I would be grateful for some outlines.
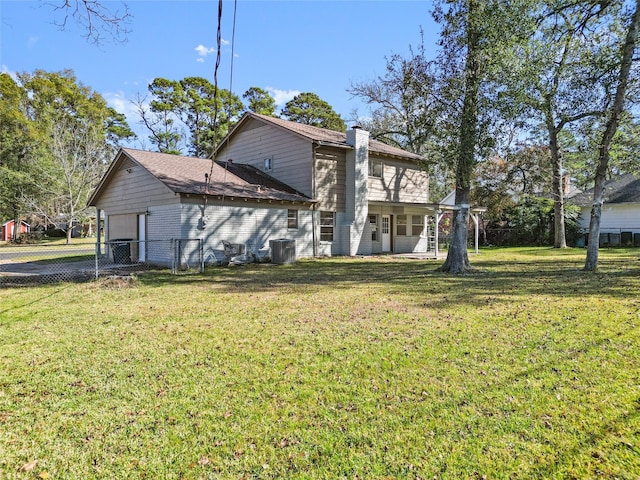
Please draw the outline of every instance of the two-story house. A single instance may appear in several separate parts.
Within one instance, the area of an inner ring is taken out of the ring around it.
[[[238,243],[268,244],[269,240],[285,238],[295,240],[297,256],[352,255],[388,252],[426,252],[435,250],[431,232],[438,205],[429,204],[428,174],[421,168],[421,157],[372,139],[365,130],[355,127],[345,134],[253,113],[246,113],[219,145],[213,160],[128,149],[119,152],[89,202],[105,215],[105,240],[125,238],[144,240],[176,238],[201,238],[206,248],[219,249],[223,240]],[[138,252],[138,259],[148,259],[146,252]]]

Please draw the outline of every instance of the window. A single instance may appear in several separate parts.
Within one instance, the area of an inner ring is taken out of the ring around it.
[[[273,165],[272,158],[270,157],[264,159],[264,171],[271,171],[273,167]]]
[[[373,215],[369,215],[369,220],[371,231],[371,240],[374,241],[378,241],[378,215],[372,214]]]
[[[326,211],[320,211],[320,242],[333,242],[334,238],[334,232],[335,216],[334,212]]]
[[[421,236],[423,232],[424,228],[424,216],[420,215],[413,215],[412,218],[412,236]]]
[[[287,218],[287,228],[290,229],[298,229],[298,210],[296,209],[288,209]]]
[[[406,236],[407,234],[407,215],[397,215],[396,222],[396,234],[399,236]]]
[[[390,232],[390,217],[388,216],[383,216],[382,219],[382,234],[387,236]]]
[[[373,177],[382,178],[383,174],[383,163],[380,161],[374,160],[370,160],[369,163],[369,176]]]

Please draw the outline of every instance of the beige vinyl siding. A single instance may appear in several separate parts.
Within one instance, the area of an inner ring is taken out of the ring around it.
[[[412,203],[428,203],[429,199],[428,178],[428,174],[413,163],[396,160],[386,159],[379,157],[371,156],[370,160],[382,161],[384,166],[382,178],[370,177],[368,181],[369,193],[369,201],[382,201]]]
[[[273,167],[268,174],[306,195],[312,198],[312,161],[313,147],[311,142],[274,126],[261,124],[257,120],[253,120],[232,138],[230,144],[223,147],[217,155],[217,160],[226,161],[230,159],[239,164],[248,164],[263,170],[264,158],[271,158]]]
[[[317,210],[322,211],[339,211],[344,212],[345,208],[346,162],[346,155],[344,150],[323,148],[317,150],[316,154],[315,171],[315,176],[316,189],[314,197],[318,201]]]
[[[174,204],[179,203],[179,197],[175,195],[163,184],[144,169],[136,164],[123,164],[120,169],[115,172],[107,187],[96,201],[96,206],[110,215],[125,213],[144,213],[149,205]],[[126,168],[131,168],[130,174]]]
[[[181,204],[175,204],[173,205],[166,205],[149,207],[148,214],[146,219],[147,223],[147,238],[153,240],[168,240],[182,237],[180,224],[181,220]]]
[[[313,255],[313,226],[312,211],[305,207],[298,209],[298,228],[294,230],[287,228],[288,209],[298,207],[294,205],[281,204],[276,206],[263,203],[251,202],[212,202],[206,207],[205,214],[207,218],[206,224],[203,229],[200,220],[202,213],[202,206],[195,203],[185,203],[181,205],[182,223],[182,238],[202,238],[204,242],[206,262],[211,262],[212,258],[221,253],[223,239],[232,243],[251,243],[260,247],[269,246],[269,241],[284,238],[296,240],[296,253],[298,257],[307,257]]]
[[[106,236],[107,240],[112,241],[118,239],[129,239],[133,240],[137,239],[137,229],[138,227],[136,214],[119,214],[117,215],[107,215],[107,234]]]
[[[181,204],[174,204],[172,205],[166,205],[149,207],[148,214],[146,217],[147,227],[147,240],[146,244],[147,254],[147,261],[152,264],[167,266],[171,266],[175,246],[171,242],[172,239],[180,239]]]

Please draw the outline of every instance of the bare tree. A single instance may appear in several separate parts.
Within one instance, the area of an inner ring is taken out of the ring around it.
[[[85,29],[85,37],[88,41],[97,45],[104,43],[105,38],[109,37],[117,42],[125,42],[130,31],[127,27],[132,17],[126,2],[106,2],[98,0],[58,0],[45,3],[53,7],[55,11],[61,14],[61,18],[53,22],[63,30],[67,28],[69,21],[73,20]]]

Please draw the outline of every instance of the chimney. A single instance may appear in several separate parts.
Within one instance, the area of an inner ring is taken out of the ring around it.
[[[367,247],[360,242],[366,241],[365,229],[368,221],[368,178],[369,156],[369,132],[356,125],[346,133],[346,143],[354,148],[348,151],[346,157],[346,167],[345,234],[344,238],[349,243],[342,246],[345,254],[354,256],[359,253],[366,253]]]
[[[563,196],[567,196],[570,192],[571,191],[571,187],[570,176],[566,174],[562,176],[562,186]]]

